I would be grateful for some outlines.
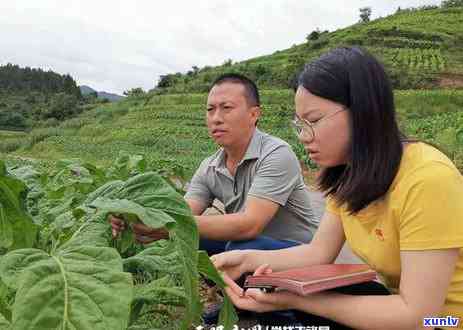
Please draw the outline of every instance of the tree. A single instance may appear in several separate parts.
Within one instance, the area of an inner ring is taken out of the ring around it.
[[[369,22],[372,11],[371,7],[361,7],[363,8],[359,8],[360,14],[360,22],[365,23]]]
[[[5,112],[0,112],[0,127],[7,128],[25,128],[27,125],[25,117],[22,114],[14,112],[4,111]]]
[[[181,79],[182,75],[181,73],[174,73],[176,74],[172,74],[160,75],[159,81],[156,86],[156,88],[166,88],[174,86],[177,82]]]
[[[131,97],[136,96],[134,97],[140,96],[146,93],[145,92],[141,87],[140,87],[136,87],[138,88],[133,88],[129,90],[123,92],[124,95],[128,97]]]
[[[463,7],[463,0],[445,0],[441,2],[441,7],[445,8],[454,7]]]
[[[317,27],[317,29],[313,31],[308,35],[307,34],[306,40],[309,41],[317,40],[320,36],[321,33],[319,29]]]
[[[9,63],[3,66],[0,66],[0,89],[9,90],[14,92],[18,91],[23,92],[33,91],[43,93],[55,93],[64,92],[73,95],[79,99],[82,97],[79,89],[74,80],[69,74],[61,75],[51,71],[46,72],[40,69],[30,68],[31,67],[20,68],[19,66]]]
[[[232,59],[230,59],[226,60],[223,64],[223,66],[226,66],[227,67],[232,65],[233,63]]]
[[[257,78],[258,79],[268,73],[269,71],[267,67],[261,64],[260,64],[256,67],[255,72],[255,74]]]
[[[43,119],[54,118],[61,121],[74,115],[79,113],[78,100],[76,96],[64,93],[56,93],[52,99],[48,108],[44,109],[41,114]]]

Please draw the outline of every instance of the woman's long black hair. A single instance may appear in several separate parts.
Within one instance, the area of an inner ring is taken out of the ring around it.
[[[328,196],[332,195],[339,205],[346,203],[350,213],[357,213],[369,204],[385,195],[394,179],[398,171],[403,151],[402,141],[406,138],[400,131],[397,124],[392,87],[383,67],[374,57],[359,47],[341,47],[330,51],[311,63],[307,64],[299,76],[298,85],[303,87],[313,94],[318,96],[341,104],[347,107],[351,118],[351,142],[349,160],[347,164],[322,169],[321,173],[318,179],[318,186]]]

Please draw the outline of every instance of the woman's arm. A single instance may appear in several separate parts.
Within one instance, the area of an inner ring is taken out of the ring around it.
[[[334,262],[340,251],[345,241],[341,218],[338,216],[328,212],[325,212],[321,220],[320,225],[311,242],[311,243],[286,249],[267,251],[263,251],[251,250],[246,257],[246,261],[248,264],[248,271],[253,271],[263,264],[268,264],[273,271],[278,271],[293,268],[301,267],[318,264],[326,264]]]
[[[401,251],[401,265],[402,269],[399,294],[387,296],[356,296],[325,292],[296,298],[292,307],[310,313],[325,317],[354,328],[359,329],[423,329],[423,317],[438,317],[443,307],[448,287],[458,259],[459,249],[446,249],[444,250],[409,251]]]

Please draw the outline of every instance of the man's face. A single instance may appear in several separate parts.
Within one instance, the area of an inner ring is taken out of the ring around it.
[[[245,87],[237,83],[225,82],[221,84],[213,86],[209,93],[207,101],[207,123],[209,134],[217,144],[224,147],[240,145],[248,141],[250,133],[255,129],[255,124],[260,115],[260,111],[259,107],[250,105],[247,101]]]

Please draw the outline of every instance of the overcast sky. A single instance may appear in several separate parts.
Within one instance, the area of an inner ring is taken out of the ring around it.
[[[219,65],[229,58],[238,61],[270,53],[304,42],[306,35],[317,28],[331,31],[351,25],[359,20],[359,7],[370,6],[373,11],[372,18],[394,13],[398,6],[403,8],[440,3],[440,1],[424,0],[385,1],[367,0],[270,0],[266,1],[234,0],[186,1],[175,0],[163,1],[134,0],[130,1],[104,0],[18,0],[12,1],[0,0],[0,64],[13,63],[22,66],[38,67],[72,75],[78,83],[88,85],[99,91],[115,92],[120,94],[125,90],[136,87],[152,89],[161,74],[188,71],[192,66]]]

